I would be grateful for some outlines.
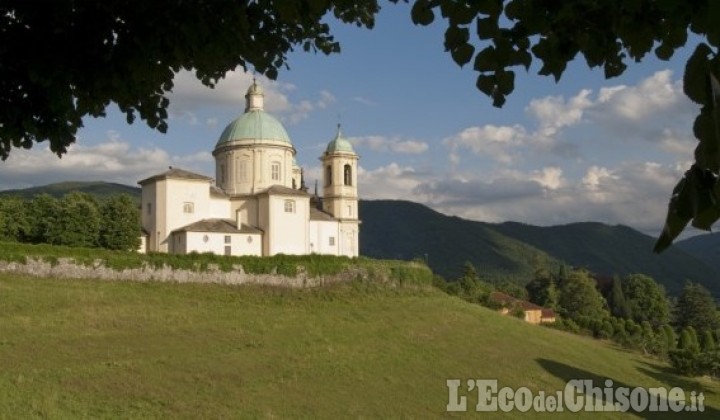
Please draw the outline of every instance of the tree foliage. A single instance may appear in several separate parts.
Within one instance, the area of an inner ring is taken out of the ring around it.
[[[595,282],[586,271],[578,270],[574,270],[567,274],[567,279],[560,284],[559,293],[559,309],[562,315],[576,320],[581,317],[585,317],[600,320],[606,318],[608,314],[605,308],[606,304],[605,300],[597,289]]]
[[[49,237],[46,238],[46,242],[55,245],[63,245],[75,247],[97,247],[99,244],[99,235],[100,227],[103,222],[101,219],[97,201],[87,193],[72,192],[62,197],[59,202],[59,206],[55,221],[50,231]]]
[[[634,274],[624,278],[622,282],[622,289],[625,300],[632,318],[636,323],[649,322],[652,326],[657,327],[668,323],[670,315],[670,306],[666,296],[664,288],[648,276],[640,274]]]
[[[675,308],[675,323],[678,328],[687,328],[691,327],[694,331],[702,331],[706,330],[715,331],[720,327],[720,321],[718,317],[717,310],[714,300],[709,291],[699,284],[687,282],[678,298]]]
[[[151,127],[163,132],[167,130],[167,93],[172,90],[174,74],[182,69],[194,70],[197,77],[206,85],[212,86],[229,71],[240,65],[275,79],[279,69],[286,65],[286,54],[296,47],[330,54],[340,50],[323,18],[330,13],[343,22],[372,27],[379,7],[376,0],[278,0],[241,1],[227,0],[178,2],[174,0],[108,2],[59,0],[38,6],[35,2],[18,1],[4,2],[0,5],[0,146],[0,157],[6,158],[12,147],[30,148],[36,142],[49,141],[51,150],[61,156],[74,140],[85,116],[104,116],[107,107],[114,102],[132,123],[137,115]]]
[[[35,142],[49,141],[51,150],[61,156],[73,142],[85,116],[103,116],[107,107],[114,102],[132,123],[137,116],[161,133],[167,129],[168,92],[173,88],[173,75],[182,69],[193,70],[203,83],[212,87],[226,72],[239,66],[276,78],[279,70],[287,65],[287,53],[296,48],[328,54],[341,51],[326,20],[330,14],[340,21],[370,28],[380,8],[376,0],[284,0],[180,2],[170,0],[110,2],[59,0],[38,8],[33,2],[4,2],[0,7],[0,155],[5,159],[13,147],[31,148]],[[668,61],[679,48],[685,47],[690,33],[702,37],[687,63],[683,79],[685,94],[702,108],[692,128],[699,141],[694,163],[673,191],[665,226],[655,248],[658,253],[670,245],[687,224],[706,230],[720,217],[720,114],[717,106],[720,86],[714,78],[720,74],[720,3],[714,0],[585,0],[563,1],[535,0],[414,0],[410,17],[416,25],[430,25],[439,16],[445,20],[444,46],[460,67],[470,63],[477,75],[476,87],[491,98],[495,106],[502,106],[515,87],[515,73],[518,68],[527,71],[539,62],[538,74],[560,80],[569,62],[582,57],[590,68],[601,67],[606,78],[618,76],[633,62],[640,62],[650,54]]]
[[[103,223],[100,229],[99,234],[100,245],[104,248],[118,250],[137,250],[140,245],[140,235],[141,231],[140,220],[137,207],[132,197],[126,194],[120,194],[111,197],[102,205],[100,210]]]
[[[526,285],[528,297],[531,302],[544,307],[556,310],[558,309],[558,291],[555,279],[545,269],[540,269],[536,271],[534,278]]]
[[[129,251],[138,249],[141,231],[139,211],[133,199],[129,195],[123,194],[112,196],[102,203],[87,193],[71,192],[58,199],[46,194],[41,194],[28,201],[11,197],[0,198],[0,240],[5,241],[27,242],[90,248],[97,247]]]
[[[625,319],[633,319],[631,310],[626,300],[623,290],[622,280],[616,275],[613,279],[610,293],[607,298],[609,310],[613,316]]]

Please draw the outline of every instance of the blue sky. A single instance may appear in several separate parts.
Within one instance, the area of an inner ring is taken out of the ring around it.
[[[601,69],[589,70],[582,60],[572,63],[559,83],[537,74],[538,64],[528,72],[518,68],[515,91],[502,109],[492,108],[491,101],[475,88],[476,73],[468,66],[460,69],[443,49],[443,21],[424,28],[412,25],[408,5],[385,5],[373,30],[332,23],[333,31],[342,46],[342,53],[330,56],[299,52],[289,54],[290,69],[281,71],[277,82],[258,77],[266,92],[266,108],[283,122],[297,150],[298,161],[305,169],[310,186],[319,175],[319,156],[325,144],[333,138],[338,121],[361,157],[360,192],[363,199],[394,198],[418,201],[447,214],[492,222],[508,220],[544,225],[590,220],[629,225],[652,235],[661,230],[668,198],[673,186],[689,166],[695,144],[691,129],[697,107],[682,95],[682,69],[694,43],[665,63],[650,57],[642,64],[632,64],[622,77],[604,81]],[[0,189],[21,188],[66,180],[100,180],[131,184],[172,165],[210,175],[215,172],[211,152],[223,128],[244,110],[244,94],[253,77],[238,68],[212,90],[202,87],[188,71],[177,75],[171,99],[170,128],[165,136],[137,121],[131,126],[114,107],[104,119],[87,119],[77,142],[61,160],[40,145],[29,151],[15,149],[8,160],[0,164]]]

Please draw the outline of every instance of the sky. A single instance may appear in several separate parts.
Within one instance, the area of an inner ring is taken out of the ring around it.
[[[501,110],[492,106],[491,100],[475,88],[476,74],[469,65],[459,68],[443,48],[444,21],[424,28],[412,25],[408,4],[384,5],[372,30],[330,22],[343,52],[329,56],[298,51],[291,53],[276,82],[257,76],[266,93],[265,109],[282,121],[296,149],[310,188],[320,176],[319,155],[334,136],[338,122],[360,156],[359,193],[362,199],[403,199],[419,202],[443,213],[486,222],[517,221],[541,226],[587,221],[627,225],[655,236],[662,228],[671,190],[690,165],[696,142],[692,134],[692,123],[699,108],[682,94],[682,72],[694,42],[665,63],[650,56],[641,63],[631,63],[623,76],[605,81],[601,68],[590,70],[582,59],[571,63],[559,83],[538,73],[537,63],[528,71],[517,69],[515,90]],[[188,70],[177,74],[171,99],[168,133],[155,132],[139,120],[130,126],[114,106],[105,118],[85,120],[77,141],[61,159],[41,144],[30,150],[13,150],[8,160],[0,163],[0,189],[24,188],[62,181],[104,181],[135,185],[138,180],[166,170],[169,165],[213,176],[215,167],[211,152],[224,127],[244,111],[244,95],[254,76],[238,67],[212,89],[203,87]]]

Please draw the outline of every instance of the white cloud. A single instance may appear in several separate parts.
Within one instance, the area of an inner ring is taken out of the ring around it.
[[[377,136],[362,136],[358,137],[352,137],[348,139],[356,148],[367,148],[373,151],[382,152],[390,151],[395,153],[404,154],[421,154],[427,151],[429,146],[426,142],[413,139],[404,139],[397,136],[393,137]]]
[[[619,86],[601,89],[597,103],[609,104],[603,110],[629,120],[638,121],[662,110],[674,107],[687,101],[682,93],[682,84],[680,80],[673,82],[671,78],[673,73],[669,70],[659,71],[643,80],[636,86]]]
[[[515,170],[500,171],[492,176],[467,175],[450,179],[437,178],[419,185],[415,191],[417,197],[423,197],[425,203],[442,212],[472,219],[496,222],[512,220],[539,225],[561,224],[584,221],[599,221],[611,224],[625,224],[654,234],[662,228],[670,192],[683,173],[684,166],[680,164],[662,164],[655,162],[625,162],[611,168],[591,166],[577,179],[567,179],[559,167],[549,167],[526,172]]]
[[[531,172],[529,176],[529,179],[536,182],[543,187],[548,189],[555,190],[563,186],[565,182],[562,176],[563,172],[561,168],[557,167],[547,167],[542,169]]]
[[[199,123],[196,113],[199,109],[206,107],[230,107],[236,109],[240,112],[244,109],[246,92],[253,80],[253,76],[239,69],[227,73],[225,77],[217,82],[214,88],[210,88],[202,84],[191,71],[184,70],[176,74],[174,80],[174,88],[169,96],[170,102],[169,112],[171,117],[192,125]],[[308,117],[309,114],[317,109],[325,109],[337,100],[332,93],[326,90],[321,90],[318,94],[318,99],[313,100],[307,99],[291,100],[290,95],[296,91],[297,87],[293,84],[270,80],[263,76],[254,76],[263,88],[264,94],[264,106],[267,111],[278,115],[281,120],[291,123],[296,123]]]
[[[356,96],[352,98],[352,100],[364,105],[369,106],[375,106],[378,104],[377,103],[367,98],[360,96]]]
[[[317,102],[316,104],[318,108],[323,109],[327,108],[328,106],[336,101],[336,98],[329,91],[325,90],[321,90],[320,93],[320,98]]]
[[[581,121],[584,110],[593,105],[590,99],[591,90],[583,89],[575,96],[566,101],[562,96],[550,96],[540,99],[533,99],[525,110],[539,122],[539,127],[535,136],[538,140],[551,139],[555,136],[560,128],[574,125]]]
[[[516,149],[522,146],[526,143],[527,135],[525,128],[519,125],[509,126],[497,126],[490,124],[480,127],[470,127],[453,136],[444,139],[442,143],[450,148],[450,159],[453,164],[459,163],[462,149],[469,149],[473,154],[487,156],[498,162],[505,164],[511,164],[517,159]]]
[[[3,164],[0,173],[0,189],[12,189],[43,185],[54,182],[71,181],[103,181],[134,185],[141,179],[163,171],[171,164],[202,173],[211,174],[213,158],[209,152],[200,152],[182,156],[173,156],[163,149],[156,147],[133,147],[129,143],[116,138],[94,146],[71,145],[66,154],[60,159],[47,148],[37,147],[29,150],[17,148]],[[118,133],[111,132],[112,137]]]
[[[638,157],[642,152],[643,142],[654,146],[652,151],[668,155],[675,160],[684,160],[690,158],[694,150],[691,125],[698,108],[683,95],[681,80],[672,81],[672,72],[667,70],[657,72],[634,86],[621,85],[601,88],[596,96],[588,89],[582,89],[572,97],[552,96],[530,100],[525,112],[535,122],[534,126],[517,124],[499,126],[491,124],[467,128],[442,141],[448,148],[448,159],[455,165],[460,163],[463,150],[468,150],[478,156],[486,156],[502,165],[516,165],[520,162],[534,161],[540,156],[552,156],[566,158],[582,158],[587,148],[599,143],[606,144],[609,149],[622,147],[627,150],[634,147]]]
[[[415,190],[422,182],[423,174],[419,173],[412,166],[402,166],[394,162],[387,165],[371,170],[366,170],[361,166],[358,171],[358,184],[359,194],[365,199],[372,199],[389,198],[419,201]]]

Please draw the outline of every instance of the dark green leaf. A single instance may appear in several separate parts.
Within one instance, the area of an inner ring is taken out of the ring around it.
[[[469,39],[469,29],[456,26],[449,26],[445,33],[445,47],[449,52],[460,46],[467,43]]]
[[[665,61],[669,60],[672,56],[674,52],[674,49],[668,44],[664,43],[660,45],[655,49],[655,53],[658,58]]]
[[[488,46],[477,54],[475,58],[474,65],[474,70],[481,72],[494,71],[497,67],[497,61],[495,58],[495,48],[492,46]]]
[[[492,97],[494,93],[495,89],[495,79],[494,75],[484,75],[482,74],[478,76],[476,85],[479,90],[489,96]]]
[[[480,40],[490,39],[494,37],[499,33],[499,29],[498,25],[497,20],[489,17],[487,18],[477,18],[477,33]]]
[[[701,42],[696,48],[686,64],[685,71],[683,78],[683,88],[686,95],[693,101],[702,105],[706,104],[708,99],[708,94],[707,77],[709,65],[709,57],[712,53],[710,47]]]
[[[432,23],[434,19],[434,13],[431,8],[429,1],[425,0],[417,0],[413,6],[411,10],[411,17],[414,24],[426,26]]]
[[[465,64],[469,62],[472,57],[474,53],[474,47],[468,43],[461,45],[455,49],[451,51],[452,58],[461,68]]]

